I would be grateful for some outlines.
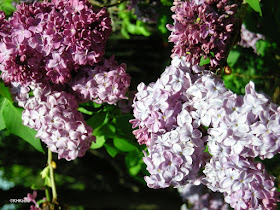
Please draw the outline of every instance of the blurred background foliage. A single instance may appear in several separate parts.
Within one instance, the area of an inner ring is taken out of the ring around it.
[[[72,209],[137,209],[141,210],[150,209],[179,209],[182,204],[182,200],[176,190],[171,188],[160,190],[155,190],[147,188],[143,177],[147,174],[146,167],[142,160],[144,146],[139,146],[132,133],[131,125],[128,121],[133,118],[131,110],[124,113],[119,107],[129,107],[129,103],[122,101],[120,106],[106,105],[100,105],[92,103],[81,104],[79,109],[83,114],[88,124],[94,128],[94,134],[97,138],[97,143],[92,145],[92,149],[83,157],[70,162],[54,159],[57,166],[55,172],[59,201]],[[141,81],[147,84],[156,80],[164,70],[166,66],[170,65],[172,44],[168,42],[169,31],[165,28],[166,24],[172,24],[171,0],[161,0],[101,1],[89,0],[97,8],[107,6],[112,21],[113,31],[107,45],[105,56],[109,57],[114,54],[118,63],[127,63],[127,71],[132,77],[130,90],[130,104],[133,97],[133,93]],[[238,45],[234,46],[229,55],[227,61],[232,70],[230,75],[222,74],[226,87],[238,94],[244,94],[244,87],[251,79],[256,85],[257,91],[264,93],[276,103],[280,104],[280,83],[279,78],[280,70],[280,43],[279,38],[280,30],[280,0],[266,0],[261,2],[262,16],[251,8],[248,7],[244,23],[247,29],[253,32],[262,34],[266,39],[256,42],[256,52],[251,48],[244,48]],[[0,133],[0,209],[29,209],[29,204],[10,204],[9,199],[20,199],[24,197],[34,189],[38,190],[38,197],[43,199],[46,186],[40,173],[46,165],[47,155],[40,152],[7,129],[2,129]],[[268,171],[276,177],[276,185],[280,190],[280,172],[279,155],[270,160],[264,161]],[[0,0],[0,8],[9,16],[15,11],[16,5],[23,1]],[[41,145],[46,151],[45,145]]]

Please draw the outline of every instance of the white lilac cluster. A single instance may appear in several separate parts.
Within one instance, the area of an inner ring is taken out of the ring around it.
[[[183,200],[187,204],[182,205],[181,210],[202,210],[200,209],[207,210],[229,210],[229,208],[228,204],[224,202],[224,197],[221,193],[215,192],[213,192],[206,187],[206,186],[202,184],[198,185],[190,184],[186,184],[186,185],[178,187],[178,191]]]
[[[179,186],[199,180],[212,190],[224,193],[227,202],[235,209],[274,209],[279,196],[274,187],[273,177],[268,175],[261,164],[254,162],[254,157],[271,158],[280,151],[280,120],[279,107],[271,102],[262,94],[256,93],[254,85],[251,81],[246,87],[245,96],[239,96],[226,89],[220,78],[198,66],[186,63],[177,57],[156,82],[146,86],[142,83],[138,87],[138,93],[136,93],[133,106],[135,119],[131,120],[134,127],[139,127],[134,132],[140,144],[147,144],[149,155],[145,154],[144,160],[151,175],[145,178],[149,187],[155,188],[173,186]],[[204,152],[206,143],[212,158],[207,157]],[[205,177],[200,177],[199,171],[204,166]]]
[[[130,84],[130,76],[126,72],[126,65],[124,64],[118,65],[113,56],[109,59],[104,59],[104,61],[98,65],[85,67],[81,69],[71,84],[71,86],[76,96],[81,102],[85,102],[92,101],[99,104],[103,103],[114,104],[118,101],[122,99],[128,99],[125,95],[127,91]]]

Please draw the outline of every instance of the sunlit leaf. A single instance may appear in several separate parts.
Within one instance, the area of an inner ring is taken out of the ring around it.
[[[106,144],[103,145],[105,146],[106,150],[110,156],[114,158],[118,153],[119,152],[115,147],[111,145],[106,143]]]
[[[35,136],[37,132],[34,130],[22,124],[22,117],[21,119],[23,109],[15,107],[8,99],[4,98],[3,98],[1,99],[0,100],[0,112],[2,115],[5,125],[9,132],[20,137],[24,140],[31,144],[33,147],[39,151],[44,153],[44,151],[41,145],[41,142],[39,138],[35,138]]]
[[[245,0],[254,10],[260,14],[261,17],[262,15],[262,13],[259,0]]]
[[[96,143],[93,142],[91,146],[92,149],[98,149],[102,147],[104,145],[105,141],[106,141],[105,136],[96,136]]]

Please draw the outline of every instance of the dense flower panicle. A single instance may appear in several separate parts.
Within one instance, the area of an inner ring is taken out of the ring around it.
[[[200,123],[193,120],[190,111],[194,110],[186,94],[187,90],[192,86],[194,80],[199,77],[200,67],[196,66],[185,66],[183,60],[173,60],[173,65],[169,66],[157,81],[146,86],[142,82],[138,87],[138,93],[136,93],[133,105],[135,119],[131,120],[134,128],[137,127],[139,128],[133,132],[138,140],[139,143],[149,145],[148,150],[149,154],[145,156],[144,161],[147,165],[147,170],[150,172],[151,176],[144,177],[149,187],[158,188],[163,188],[172,185],[179,186],[197,178],[197,174],[201,166],[204,164],[205,158],[203,154],[204,148],[204,139],[202,139],[202,134],[199,129]]]
[[[214,191],[224,192],[225,197],[225,201],[230,204],[232,208],[237,209],[276,209],[276,204],[279,200],[279,194],[274,186],[274,177],[268,175],[261,163],[254,162],[249,159],[243,158],[237,155],[232,156],[224,157],[213,157],[206,165],[204,172],[206,176],[204,180],[208,188]]]
[[[207,120],[205,121],[210,121],[214,116],[214,123],[211,124],[213,127],[208,129],[209,136],[208,143],[210,153],[214,155],[235,155],[233,154],[241,155],[245,157],[250,157],[271,158],[276,154],[280,152],[280,142],[278,138],[280,131],[280,117],[279,113],[276,109],[276,105],[272,103],[263,95],[255,92],[254,83],[250,82],[246,87],[245,92],[246,90],[245,96],[238,96],[232,93],[226,93],[227,97],[220,97],[222,106],[216,106],[216,109],[212,111],[208,107],[203,113],[213,113],[213,116],[206,116]],[[220,153],[220,151],[224,151],[227,150],[227,154]],[[203,119],[204,116],[199,116]],[[211,103],[212,99],[208,101]]]
[[[252,32],[247,29],[246,28],[244,24],[242,24],[240,33],[241,39],[239,43],[238,44],[243,47],[248,48],[252,48],[256,54],[257,52],[257,50],[256,45],[257,41],[261,40],[265,40],[265,37],[261,34]]]
[[[200,209],[207,210],[228,210],[229,208],[228,204],[226,203],[225,203],[223,195],[220,193],[210,191],[206,186],[201,184],[199,185],[190,184],[186,184],[186,185],[178,187],[178,191],[184,202],[187,202],[187,204],[192,206],[191,208],[187,208],[185,204],[182,208],[181,206],[181,210],[185,209],[194,210],[202,210]]]
[[[143,83],[139,84],[137,88],[138,92],[136,93],[133,106],[134,110],[134,115],[136,119],[131,121],[133,123],[133,127],[139,127],[139,132],[143,133],[144,137],[146,132],[153,134],[159,135],[172,130],[177,126],[176,119],[178,114],[181,112],[183,104],[183,92],[190,86],[191,82],[191,77],[185,77],[186,70],[184,68],[183,70],[175,66],[171,66],[166,68],[166,70],[157,81],[156,83],[152,83],[147,86]],[[150,139],[141,139],[139,143],[150,144]],[[134,133],[138,133],[135,130]]]
[[[64,158],[67,160],[72,160],[84,156],[85,152],[90,148],[92,142],[95,141],[95,137],[91,135],[93,131],[91,127],[86,125],[86,124],[81,113],[77,111],[78,105],[74,96],[64,91],[42,90],[39,94],[36,88],[40,89],[40,87],[35,87],[34,92],[34,97],[29,98],[24,105],[25,110],[23,111],[22,116],[23,124],[38,131],[36,137],[38,137],[54,152],[58,153],[58,158]]]
[[[126,68],[125,64],[118,65],[113,56],[109,59],[105,59],[102,63],[89,67],[85,67],[79,70],[79,74],[75,78],[71,84],[70,84],[77,98],[82,102],[93,101],[99,104],[103,103],[116,104],[116,102],[122,99],[128,99],[125,95],[127,91],[130,84],[130,76],[125,72]]]
[[[54,152],[58,153],[58,157],[70,160],[83,156],[90,147],[95,138],[92,134],[92,128],[86,124],[81,113],[77,111],[78,103],[91,100],[98,103],[105,103],[114,104],[121,99],[127,99],[125,95],[130,82],[130,76],[125,72],[126,68],[125,64],[118,65],[113,56],[108,60],[103,58],[106,42],[111,32],[111,21],[105,8],[96,11],[87,0],[53,0],[49,2],[36,2],[28,4],[24,3],[17,5],[17,10],[7,21],[3,12],[0,12],[0,64],[1,77],[9,87],[16,103],[25,109],[22,114],[23,124],[38,131],[37,136]]]
[[[184,58],[175,57],[170,65],[156,82],[147,86],[142,83],[138,85],[138,89],[133,104],[135,119],[130,121],[134,128],[139,127],[134,133],[140,144],[147,144],[149,153],[145,155],[144,160],[151,175],[144,178],[150,188],[163,188],[172,185],[177,187],[190,183],[196,183],[201,182],[207,185],[211,190],[221,192],[226,196],[226,202],[236,209],[274,209],[279,196],[274,187],[274,178],[268,175],[261,164],[253,162],[253,158],[258,157],[263,158],[271,158],[280,151],[280,143],[279,139],[280,129],[279,105],[274,104],[265,96],[256,92],[254,83],[250,82],[245,88],[245,96],[239,96],[226,89],[221,79],[213,74],[199,66],[186,63]],[[198,172],[205,164],[204,177]],[[206,143],[211,157],[204,153]],[[209,127],[206,131],[202,126]]]
[[[5,25],[1,30],[2,41],[0,51],[0,61],[3,65],[0,67],[2,72],[1,77],[6,83],[15,82],[22,82],[27,83],[33,81],[39,82],[43,80],[58,84],[66,84],[71,78],[73,73],[82,65],[92,65],[101,61],[104,51],[106,41],[111,31],[111,22],[107,12],[104,8],[98,11],[93,9],[90,3],[84,0],[64,1],[66,0],[55,0],[51,2],[35,2],[32,4],[27,4],[23,3],[17,6],[17,10],[10,19],[6,21]]]
[[[151,175],[145,177],[148,186],[152,188],[163,188],[167,187],[171,185],[175,187],[183,185],[187,183],[191,180],[195,180],[198,172],[203,163],[204,142],[201,138],[201,133],[197,130],[196,135],[191,136],[192,129],[190,125],[186,125],[183,127],[178,127],[177,129],[170,132],[167,132],[161,136],[155,139],[152,145],[150,145],[148,149],[149,155],[145,155],[143,159],[146,165],[147,165],[147,169]],[[190,130],[185,130],[185,126]]]
[[[237,20],[234,16],[238,8],[237,4],[230,5],[228,0],[219,1],[219,0],[208,1],[204,0],[199,1],[195,0],[186,1],[182,0],[175,0],[171,9],[175,14],[171,17],[175,20],[173,25],[167,25],[167,27],[171,32],[169,39],[169,41],[174,43],[173,53],[170,57],[179,56],[185,56],[185,60],[193,64],[198,64],[202,56],[205,58],[209,57],[212,67],[218,66],[220,61],[225,57],[227,45],[230,41],[233,30],[234,31],[235,24]],[[214,53],[213,57],[210,53]]]

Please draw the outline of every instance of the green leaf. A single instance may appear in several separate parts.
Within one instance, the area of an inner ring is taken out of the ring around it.
[[[136,34],[140,35],[149,36],[151,35],[151,32],[147,30],[146,26],[145,25],[142,21],[138,20],[136,22]]]
[[[2,113],[1,111],[0,113],[0,131],[6,128],[6,127]],[[4,99],[1,95],[0,98],[0,102],[4,100]]]
[[[93,135],[97,136],[101,136],[104,135],[106,139],[107,138],[113,138],[115,136],[116,128],[115,129],[114,125],[109,124],[105,124],[97,128],[93,131]]]
[[[168,32],[167,28],[166,27],[167,21],[167,17],[168,16],[164,15],[160,17],[158,21],[158,30],[162,33],[164,34]]]
[[[46,177],[45,180],[44,185],[50,187],[52,187],[51,181],[50,177]]]
[[[35,136],[37,132],[34,130],[22,124],[22,117],[21,119],[23,109],[15,107],[9,100],[5,98],[1,98],[0,101],[0,114],[1,112],[6,127],[9,132],[20,137],[24,140],[31,144],[34,148],[43,153],[45,152],[42,148],[41,143],[39,138],[35,138]]]
[[[12,4],[13,1],[11,0],[0,0],[0,10],[5,12],[6,15],[11,15],[16,9]]]
[[[129,168],[129,172],[132,176],[136,176],[140,171],[142,167],[142,164],[137,164],[139,165],[136,165],[132,167]]]
[[[227,61],[228,65],[232,67],[232,66],[236,65],[235,64],[238,60],[240,56],[240,52],[235,50],[231,50],[228,56]]]
[[[262,15],[262,13],[259,0],[245,0],[254,10],[260,14],[261,17]]]
[[[117,133],[121,135],[126,136],[129,138],[134,138],[134,135],[132,133],[132,126],[130,122],[129,124],[129,120],[133,119],[133,115],[131,114],[123,114],[115,117],[115,121],[116,121],[115,125],[116,127]]]
[[[113,146],[109,144],[104,144],[104,145],[106,149],[106,150],[110,156],[114,158],[118,153],[119,151]]]
[[[89,115],[93,115],[94,112],[90,111],[89,111],[83,107],[79,107],[78,110],[79,111],[82,113]]]
[[[104,112],[99,112],[94,115],[94,116],[87,120],[87,124],[93,128],[94,129],[95,129],[107,122],[108,118],[107,120],[107,114]]]
[[[42,184],[40,185],[32,184],[31,187],[32,190],[42,190],[45,186]]]
[[[136,165],[140,162],[138,161],[143,159],[142,158],[143,154],[142,151],[139,155],[139,152],[132,151],[128,153],[125,157],[125,159],[127,167],[131,167]],[[142,155],[140,155],[141,153]]]
[[[115,147],[121,151],[125,152],[129,152],[137,150],[138,148],[126,139],[125,138],[116,136],[116,137],[113,138],[113,142]]]
[[[261,55],[261,56],[265,56],[265,52],[268,47],[270,47],[270,43],[268,41],[262,40],[258,40],[256,43],[256,45],[257,53]]]
[[[40,174],[42,178],[43,179],[47,177],[48,175],[49,177],[49,172],[50,166],[46,166],[40,173]]]
[[[136,34],[136,26],[133,24],[129,23],[128,25],[127,23],[127,31],[132,34]]]
[[[103,105],[102,104],[98,104],[93,102],[92,104],[94,108],[99,108]]]
[[[11,94],[8,87],[6,87],[4,83],[2,82],[4,81],[0,81],[0,95],[7,99],[8,100],[13,103],[13,98],[12,100]]]
[[[174,1],[166,0],[161,0],[161,3],[165,6],[171,6],[174,4],[172,2]]]
[[[96,143],[93,142],[91,146],[92,149],[98,149],[102,147],[104,145],[105,141],[106,141],[105,136],[96,136]]]
[[[202,66],[206,64],[209,64],[210,63],[210,59],[208,56],[205,60],[203,57],[203,55],[200,60],[200,61],[199,65]]]
[[[133,151],[129,153],[125,156],[125,160],[128,170],[129,168],[129,173],[133,176],[137,175],[141,169],[142,167],[143,162],[142,157],[143,159],[143,154],[141,150],[141,152],[137,152]]]

